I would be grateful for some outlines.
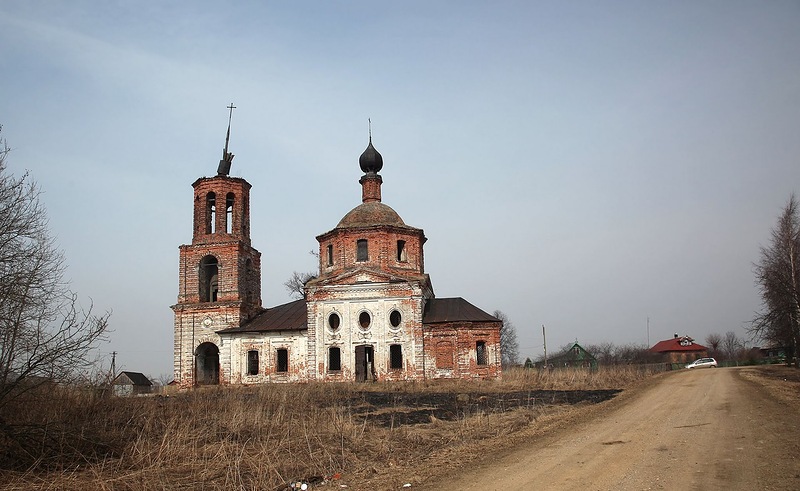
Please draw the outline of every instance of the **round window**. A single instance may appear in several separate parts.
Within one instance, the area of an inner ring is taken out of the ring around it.
[[[339,315],[335,313],[331,313],[329,316],[328,321],[329,327],[333,330],[335,330],[339,328],[340,324],[340,319]]]
[[[399,311],[395,310],[391,312],[390,317],[389,319],[392,326],[396,328],[400,325],[402,318],[401,314]]]
[[[359,323],[362,329],[366,329],[370,326],[371,322],[371,318],[369,313],[365,311],[359,315]]]

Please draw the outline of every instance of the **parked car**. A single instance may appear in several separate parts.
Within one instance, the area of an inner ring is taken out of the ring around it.
[[[717,368],[717,361],[713,358],[700,358],[686,365],[685,368],[689,369],[696,368]]]

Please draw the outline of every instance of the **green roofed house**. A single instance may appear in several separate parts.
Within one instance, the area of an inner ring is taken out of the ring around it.
[[[588,368],[593,370],[597,368],[597,359],[590,353],[576,342],[572,346],[548,358],[548,366],[555,368],[565,368],[569,367],[576,368]]]

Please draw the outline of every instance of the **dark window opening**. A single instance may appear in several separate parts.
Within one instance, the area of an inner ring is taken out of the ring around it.
[[[361,328],[366,329],[370,326],[371,322],[371,318],[369,313],[365,311],[359,315],[359,323],[361,327]]]
[[[406,247],[405,249],[406,242],[403,240],[398,240],[397,243],[397,261],[402,262],[406,262],[407,260]]]
[[[333,250],[333,245],[328,244],[327,249],[327,262],[328,266],[330,266],[334,264]]]
[[[331,313],[329,316],[328,321],[329,325],[332,330],[335,330],[339,328],[340,324],[340,317],[335,313]]]
[[[399,311],[395,310],[391,312],[390,317],[390,324],[395,328],[399,326],[401,322],[402,318],[401,314]]]
[[[488,363],[487,359],[486,344],[484,341],[476,341],[476,359],[477,365],[487,365]]]
[[[289,371],[288,349],[278,349],[276,353],[277,361],[276,372],[281,373],[285,373]]]
[[[402,345],[390,345],[390,369],[402,369],[403,367]]]
[[[258,356],[258,351],[254,350],[247,351],[247,375],[257,375],[259,371]]]
[[[205,233],[214,233],[216,225],[216,207],[215,203],[216,201],[216,197],[214,192],[209,192],[206,197],[206,206]]]
[[[368,244],[366,239],[358,239],[357,242],[357,261],[368,261]]]
[[[339,347],[330,347],[329,350],[329,364],[328,362],[329,371],[341,371],[341,352]]]
[[[226,197],[226,232],[230,234],[233,230],[233,212],[235,199],[235,195],[232,193],[228,193]]]
[[[218,291],[218,266],[217,259],[213,256],[206,256],[201,260],[199,268],[199,294],[201,302],[213,302],[217,301]]]

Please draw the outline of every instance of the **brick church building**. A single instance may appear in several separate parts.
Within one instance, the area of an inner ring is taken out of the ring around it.
[[[372,145],[372,138],[360,158],[362,202],[344,216],[334,228],[316,237],[319,244],[319,275],[305,285],[305,298],[270,308],[262,308],[260,254],[251,244],[249,195],[251,186],[245,179],[229,176],[233,155],[225,149],[216,177],[202,177],[193,182],[194,220],[192,243],[180,246],[178,302],[174,306],[174,359],[175,381],[182,387],[210,384],[251,384],[268,382],[417,380],[443,378],[495,378],[501,376],[500,320],[460,298],[436,298],[429,277],[424,268],[424,245],[427,240],[422,229],[407,225],[395,211],[381,201],[383,158]]]

